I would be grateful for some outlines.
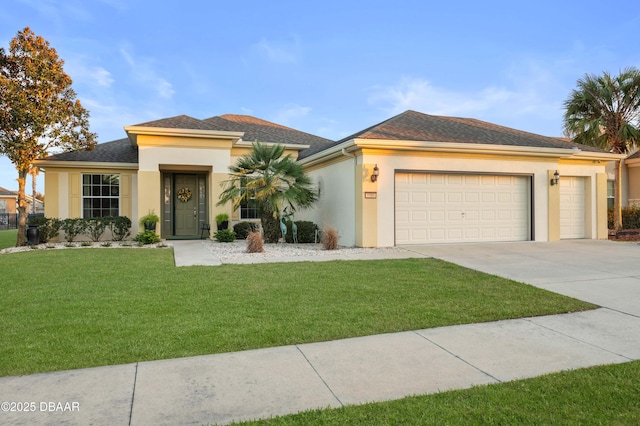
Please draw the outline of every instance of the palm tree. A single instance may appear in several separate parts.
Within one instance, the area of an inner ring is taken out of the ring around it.
[[[273,145],[269,146],[256,141],[253,145],[250,153],[238,159],[235,165],[229,167],[230,178],[221,184],[224,188],[219,198],[218,207],[232,201],[234,211],[238,209],[242,203],[250,201],[256,203],[264,233],[266,243],[277,243],[280,237],[279,216],[283,207],[293,212],[297,208],[308,208],[317,200],[317,195],[311,180],[304,172],[301,166],[294,161],[289,154],[283,157],[285,147],[281,145]]]
[[[565,103],[564,125],[565,131],[574,141],[581,144],[595,146],[613,153],[626,154],[640,142],[640,70],[634,67],[628,67],[617,76],[612,76],[605,71],[601,76],[587,74],[577,82],[577,88],[573,90]],[[622,225],[621,204],[621,180],[622,160],[617,160],[615,167],[614,194],[614,229],[620,229]]]
[[[31,213],[35,215],[37,211],[37,203],[36,199],[37,189],[37,177],[39,174],[39,168],[36,166],[32,166],[31,170],[29,172],[32,178],[32,211]]]

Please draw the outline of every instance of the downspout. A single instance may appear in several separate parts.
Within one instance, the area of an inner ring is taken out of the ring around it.
[[[348,153],[345,148],[342,148],[341,151],[343,155],[354,158],[355,159],[357,158],[354,154]]]

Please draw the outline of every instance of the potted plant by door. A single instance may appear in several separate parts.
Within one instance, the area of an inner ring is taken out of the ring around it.
[[[217,215],[215,219],[216,219],[217,229],[219,230],[223,230],[228,228],[228,222],[229,218],[228,214],[224,213],[221,213]]]
[[[160,220],[159,216],[157,216],[153,210],[150,210],[148,214],[140,218],[140,225],[143,226],[145,230],[149,230],[154,231],[156,230],[156,225]]]

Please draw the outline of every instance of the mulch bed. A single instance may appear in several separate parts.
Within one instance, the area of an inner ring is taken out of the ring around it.
[[[613,230],[609,230],[609,234],[608,236],[609,240],[620,241],[640,241],[640,229],[626,229],[617,231]]]

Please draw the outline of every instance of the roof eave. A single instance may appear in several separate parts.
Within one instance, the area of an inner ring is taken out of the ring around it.
[[[287,149],[292,149],[300,151],[307,149],[311,146],[310,145],[294,144],[284,143],[259,141],[261,144],[269,146],[278,145],[284,146],[286,150]],[[233,143],[234,147],[246,147],[251,148],[256,141],[246,141],[241,139]]]
[[[508,145],[484,144],[449,142],[427,141],[407,141],[372,139],[355,139],[354,143],[360,148],[390,149],[401,150],[414,150],[436,152],[467,153],[481,154],[514,155],[537,157],[564,158],[571,157],[583,157],[595,160],[599,159],[604,160],[610,160],[621,158],[618,154],[614,154],[603,152],[582,151],[578,147],[568,148],[554,148]]]
[[[558,158],[571,158],[593,160],[610,161],[623,158],[623,155],[601,152],[583,151],[576,147],[572,148],[551,148],[523,146],[443,142],[423,141],[408,141],[355,138],[306,157],[298,162],[303,165],[311,166],[341,155],[343,148],[347,151],[366,148],[405,151],[442,152],[455,153],[468,153],[490,155],[513,155],[535,157]]]
[[[73,161],[53,161],[45,159],[35,160],[34,164],[46,170],[47,167],[68,168],[98,168],[105,169],[103,168],[119,169],[136,170],[140,167],[138,163],[110,162]]]
[[[168,128],[139,126],[125,126],[124,129],[127,134],[127,136],[133,145],[137,145],[137,136],[140,135],[165,136],[177,136],[197,138],[211,138],[230,139],[235,142],[241,139],[244,134],[244,132],[214,130],[190,129]]]

